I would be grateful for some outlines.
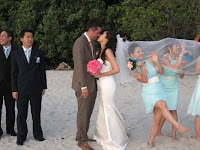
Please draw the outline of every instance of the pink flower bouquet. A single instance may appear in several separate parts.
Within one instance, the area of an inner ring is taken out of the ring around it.
[[[96,75],[97,74],[101,71],[102,67],[102,64],[97,60],[91,60],[93,61],[89,61],[87,65],[87,72],[88,72],[92,75]]]
[[[128,62],[127,67],[130,68],[128,69],[133,71],[136,67],[136,63],[140,60],[136,59],[138,58],[134,59],[130,58]]]

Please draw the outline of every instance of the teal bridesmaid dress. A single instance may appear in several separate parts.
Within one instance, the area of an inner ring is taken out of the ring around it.
[[[177,72],[173,72],[173,71],[168,69],[164,67],[163,70],[164,68],[164,75],[160,76],[160,80],[162,84],[167,95],[167,99],[166,102],[169,110],[176,110],[177,108],[179,96],[179,89],[178,74]],[[171,64],[174,65],[176,64],[177,60],[171,60]]]
[[[167,96],[161,83],[159,80],[156,80],[152,82],[150,82],[150,80],[156,77],[158,78],[158,74],[156,68],[151,64],[147,61],[145,63],[147,68],[146,75],[147,73],[148,82],[147,84],[143,84],[142,95],[143,100],[145,107],[146,114],[151,113],[154,109],[154,105],[155,105],[157,101],[161,100],[166,101],[167,97]],[[141,71],[139,67],[136,67],[137,70],[140,74],[141,72]]]
[[[188,109],[188,114],[195,115],[193,116],[200,115],[200,76],[199,74],[198,78],[194,91],[191,99],[190,102]]]

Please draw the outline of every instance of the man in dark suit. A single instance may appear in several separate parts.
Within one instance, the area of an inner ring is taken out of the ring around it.
[[[41,120],[40,116],[41,112],[41,103],[42,97],[45,93],[45,89],[47,89],[46,77],[45,66],[45,60],[44,55],[41,51],[36,48],[32,46],[34,41],[33,36],[33,32],[30,30],[23,30],[21,33],[20,39],[22,43],[22,47],[17,50],[12,54],[11,69],[11,78],[12,92],[13,98],[17,100],[17,106],[18,110],[17,119],[17,127],[18,131],[17,138],[17,144],[22,146],[24,142],[28,133],[26,120],[27,118],[28,104],[30,100],[31,109],[33,124],[33,134],[35,139],[39,141],[44,141],[43,134],[41,126]]]
[[[75,42],[73,48],[74,69],[73,76],[72,87],[75,91],[75,96],[76,94],[78,104],[77,123],[77,133],[76,138],[78,142],[78,145],[84,150],[92,150],[92,149],[87,142],[92,140],[88,139],[87,133],[89,128],[90,119],[94,106],[97,93],[97,87],[95,77],[91,75],[91,74],[87,72],[87,63],[91,60],[95,59],[95,57],[94,44],[92,40],[96,40],[100,35],[101,30],[102,30],[101,26],[101,22],[97,19],[93,19],[88,21],[87,26],[87,32],[86,32],[79,37]]]
[[[0,34],[0,45],[1,43],[0,50],[0,137],[2,136],[3,132],[1,126],[1,115],[2,111],[3,99],[4,99],[6,111],[6,128],[7,134],[9,134],[12,136],[16,136],[16,132],[14,131],[15,119],[15,101],[12,96],[11,83],[11,77],[10,73],[11,65],[11,54],[15,49],[13,45],[11,45],[12,42],[14,38],[13,39],[13,35],[12,31],[8,30],[3,30]]]

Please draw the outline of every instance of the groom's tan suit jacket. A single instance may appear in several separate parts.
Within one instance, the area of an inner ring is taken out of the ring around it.
[[[93,60],[93,57],[97,57],[95,56],[95,52],[93,51],[93,56],[92,55],[91,49],[88,41],[85,35],[83,33],[75,42],[73,48],[73,52],[74,68],[72,84],[72,88],[77,92],[81,92],[81,88],[83,87],[87,87],[90,93],[96,92],[97,88],[96,81],[95,77],[91,75],[91,74],[87,72],[87,65],[90,60]],[[92,43],[93,47],[93,50],[94,50],[94,43]]]

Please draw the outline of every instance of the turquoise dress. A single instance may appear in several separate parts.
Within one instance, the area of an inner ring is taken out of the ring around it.
[[[169,110],[176,110],[177,108],[179,96],[179,90],[178,73],[176,72],[174,72],[166,68],[164,68],[164,75],[160,76],[160,80],[164,88],[167,95],[167,99],[166,102]],[[174,65],[176,64],[177,60],[171,60],[171,64]]]
[[[190,102],[188,109],[188,114],[195,115],[193,116],[200,115],[200,76],[199,74],[198,78],[194,91],[191,99]]]
[[[166,101],[167,97],[167,96],[162,85],[160,81],[158,81],[151,83],[143,84],[142,95],[143,100],[145,107],[146,114],[151,113],[154,109],[154,105],[155,105],[157,101],[161,100]],[[147,76],[148,80],[148,81],[152,78],[157,76],[158,78],[158,74],[156,68],[151,64],[147,61],[145,63],[147,67],[148,71],[146,71]],[[141,72],[141,71],[139,67],[136,67],[137,70],[140,74]]]

